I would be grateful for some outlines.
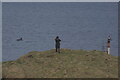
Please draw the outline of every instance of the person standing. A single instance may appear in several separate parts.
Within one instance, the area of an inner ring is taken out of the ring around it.
[[[60,41],[59,37],[58,35],[55,39],[55,44],[56,52],[60,53],[60,45],[61,39]]]

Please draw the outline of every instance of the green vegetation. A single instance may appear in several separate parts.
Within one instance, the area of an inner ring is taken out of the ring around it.
[[[27,54],[21,57],[15,61],[11,61],[3,62],[3,77],[6,78],[117,78],[118,76],[118,58],[116,57],[103,52],[94,50],[92,51],[80,50],[62,49],[61,48],[61,53],[56,53],[54,49],[50,50],[41,52],[35,51],[30,52]]]

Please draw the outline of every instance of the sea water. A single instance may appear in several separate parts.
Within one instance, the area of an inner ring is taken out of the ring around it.
[[[18,3],[17,2],[13,3],[4,3],[3,1],[2,8],[3,6],[2,15],[2,45],[3,43],[2,48],[3,61],[13,60],[17,59],[21,56],[31,51],[42,51],[49,50],[55,48],[55,42],[54,40],[56,36],[59,36],[62,41],[61,42],[61,48],[75,49],[94,50],[98,50],[102,51],[106,50],[107,40],[108,35],[111,35],[112,39],[111,44],[111,54],[114,56],[118,56],[118,7],[117,3],[88,3],[37,3],[30,3],[26,2]],[[21,41],[17,41],[15,40],[22,37],[24,39]]]

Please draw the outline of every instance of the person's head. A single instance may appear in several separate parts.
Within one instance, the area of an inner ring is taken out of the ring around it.
[[[59,38],[59,36],[55,37],[58,38]]]

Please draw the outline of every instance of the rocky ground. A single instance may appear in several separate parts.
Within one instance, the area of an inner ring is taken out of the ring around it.
[[[94,51],[80,50],[62,49],[61,48],[61,53],[56,53],[54,49],[52,49],[50,50],[41,52],[35,51],[30,52],[27,54],[14,61],[9,61],[3,62],[2,68],[3,72],[3,78],[117,78],[118,76],[118,58],[114,56],[108,54],[104,52],[93,50]]]

